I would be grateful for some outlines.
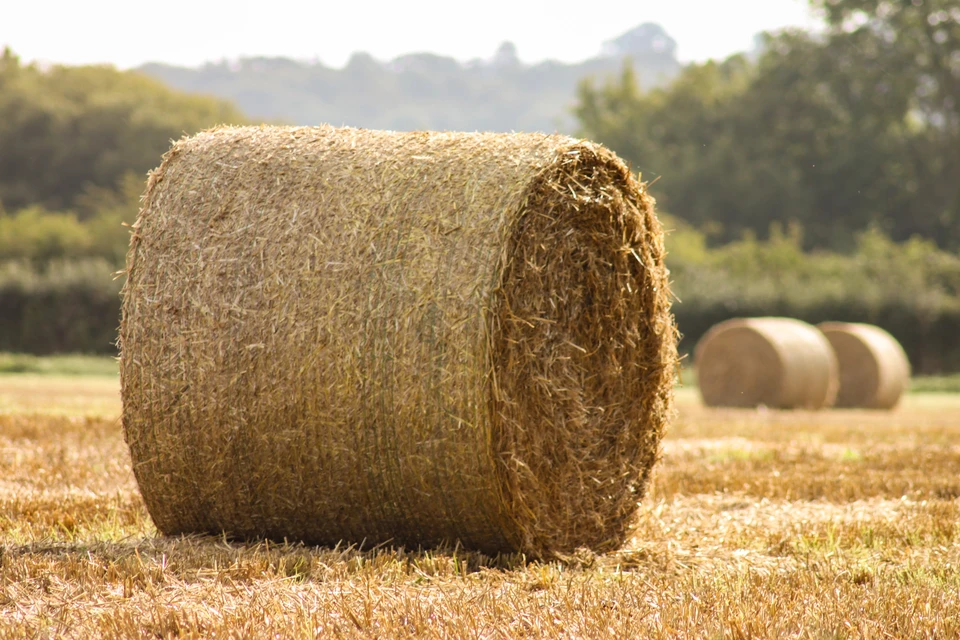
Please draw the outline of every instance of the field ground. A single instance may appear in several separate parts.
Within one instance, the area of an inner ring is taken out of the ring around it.
[[[913,394],[893,413],[838,411],[817,413],[702,409],[692,389],[678,391],[679,418],[672,425],[651,491],[642,504],[635,535],[623,551],[602,557],[583,552],[558,563],[527,563],[521,558],[489,558],[459,551],[427,552],[333,550],[271,544],[238,545],[211,538],[159,539],[137,492],[117,419],[119,408],[116,378],[35,372],[24,375],[0,375],[0,637],[215,637],[225,638],[310,637],[650,637],[951,638],[960,636],[960,394]]]

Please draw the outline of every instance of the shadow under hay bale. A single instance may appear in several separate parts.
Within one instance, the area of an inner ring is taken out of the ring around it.
[[[837,394],[838,378],[836,357],[824,336],[813,325],[787,318],[752,318],[730,320],[716,325],[701,339],[695,351],[698,385],[705,405],[717,407],[755,407],[821,409],[832,405]]]
[[[839,388],[836,406],[849,408],[890,409],[895,407],[910,384],[910,363],[902,347],[894,337],[879,327],[867,324],[827,322],[817,326],[833,347],[839,366]]]
[[[137,479],[150,513],[161,533],[223,532],[240,537],[286,538],[318,544],[391,542],[416,547],[453,542],[488,553],[519,552],[541,557],[586,546],[600,551],[621,545],[646,486],[670,409],[677,351],[661,234],[651,198],[618,158],[601,146],[560,136],[525,134],[392,133],[349,128],[218,128],[178,142],[151,176],[128,256],[121,336],[123,424]]]

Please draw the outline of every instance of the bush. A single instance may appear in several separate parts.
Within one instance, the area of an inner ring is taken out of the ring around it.
[[[8,262],[0,267],[0,351],[42,354],[71,352],[84,353],[115,354],[120,308],[119,291],[122,282],[112,279],[113,266],[105,260],[86,260],[73,262],[55,261],[40,270],[26,262]]]
[[[40,207],[30,207],[19,211],[13,215],[0,215],[0,256],[6,259],[27,259],[42,263],[58,258],[84,256],[88,254],[93,243],[91,231],[72,214],[48,212]]]
[[[689,353],[702,335],[713,325],[734,317],[775,315],[798,318],[813,323],[831,320],[871,323],[886,329],[904,345],[916,373],[927,374],[960,371],[960,257],[937,249],[933,244],[919,239],[896,245],[876,230],[860,235],[855,255],[803,253],[799,229],[772,230],[770,241],[760,242],[750,237],[716,249],[707,249],[701,233],[666,216],[668,257],[678,301],[673,307],[683,338],[680,349]],[[63,352],[113,354],[119,320],[121,279],[113,279],[129,230],[110,222],[117,237],[106,243],[108,258],[53,261],[39,267],[37,261],[18,260],[0,263],[0,351],[46,354]],[[94,225],[99,218],[93,216],[87,224]]]

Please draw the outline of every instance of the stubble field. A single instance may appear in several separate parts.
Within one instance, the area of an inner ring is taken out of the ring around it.
[[[272,544],[234,544],[218,538],[159,538],[139,497],[120,428],[116,380],[109,377],[0,376],[0,637],[286,638],[291,637],[429,638],[600,637],[725,638],[960,638],[960,394],[914,394],[895,413],[732,411],[703,410],[691,389],[678,391],[679,416],[672,424],[650,494],[643,502],[634,537],[623,551],[602,557],[583,552],[557,563],[531,563],[516,557],[488,558],[454,549],[443,551],[324,549]]]

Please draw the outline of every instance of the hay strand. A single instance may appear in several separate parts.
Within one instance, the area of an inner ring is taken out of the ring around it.
[[[601,146],[560,136],[524,134],[392,133],[349,128],[218,128],[177,142],[150,179],[128,256],[121,336],[123,423],[139,485],[151,516],[162,533],[223,532],[242,538],[283,538],[330,545],[342,542],[426,546],[456,541],[475,550],[547,556],[584,546],[602,551],[622,544],[655,461],[670,406],[676,354],[662,237],[650,197],[618,158]]]
[[[834,349],[839,365],[839,389],[836,406],[840,407],[878,409],[884,410],[894,408],[910,384],[910,363],[901,345],[892,335],[878,327],[866,324],[829,322],[817,325]]]
[[[835,399],[838,384],[836,359],[828,342],[816,328],[800,321],[786,318],[730,319],[711,328],[696,347],[695,360],[701,397],[707,406],[722,407],[755,407],[820,409],[831,406]]]

